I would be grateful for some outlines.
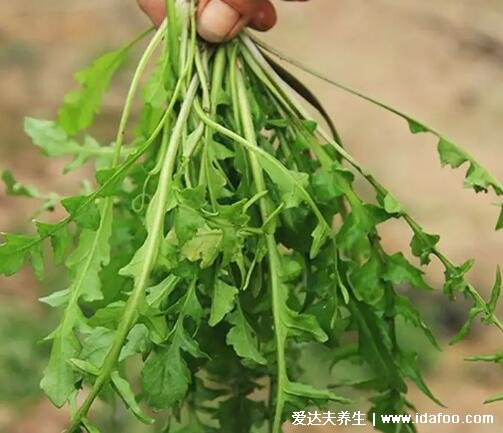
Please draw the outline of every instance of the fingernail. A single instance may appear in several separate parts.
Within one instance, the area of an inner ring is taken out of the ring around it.
[[[268,2],[264,2],[261,7],[251,21],[250,26],[255,29],[261,31],[265,31],[270,29],[274,27],[277,22],[277,16],[276,11],[272,3]]]
[[[216,43],[223,42],[233,30],[242,18],[240,13],[222,0],[210,0],[206,6],[201,12],[198,17],[198,31],[201,37],[209,42]]]

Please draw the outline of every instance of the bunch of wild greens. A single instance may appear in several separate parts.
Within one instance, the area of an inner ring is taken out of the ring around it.
[[[61,324],[47,337],[53,349],[41,385],[55,406],[69,405],[72,419],[68,432],[99,432],[87,416],[98,397],[112,404],[118,398],[142,423],[162,422],[164,432],[278,432],[294,410],[350,402],[331,388],[319,389],[301,380],[298,351],[317,344],[333,352],[333,363],[348,362],[365,366],[367,375],[351,381],[354,388],[371,392],[372,414],[405,414],[411,406],[406,397],[408,379],[438,403],[422,379],[416,364],[417,355],[401,348],[395,328],[397,320],[405,320],[421,330],[434,345],[436,340],[411,302],[395,290],[404,284],[422,290],[430,290],[421,270],[413,266],[401,252],[390,254],[381,247],[377,226],[390,219],[403,219],[412,229],[411,251],[425,266],[433,255],[445,266],[445,293],[453,300],[459,293],[474,301],[469,320],[455,340],[463,339],[476,317],[503,330],[494,314],[501,284],[499,272],[491,300],[486,303],[465,277],[473,262],[456,266],[436,248],[440,237],[425,232],[397,200],[343,148],[334,128],[329,136],[306,113],[286,79],[314,104],[319,105],[307,90],[263,53],[264,46],[247,36],[222,46],[209,46],[195,37],[194,2],[168,0],[169,18],[154,35],[135,71],[114,144],[104,147],[82,132],[90,127],[107,87],[134,43],[103,56],[76,77],[82,87],[66,97],[56,122],[26,119],[26,132],[49,157],[73,156],[67,172],[93,160],[96,165],[96,188],[87,188],[79,195],[62,199],[19,184],[10,173],[3,174],[9,193],[41,199],[45,210],[61,204],[69,216],[55,225],[36,221],[36,235],[6,234],[0,249],[0,272],[12,276],[28,259],[41,279],[44,272],[42,241],[51,240],[54,263],[64,263],[70,277],[69,286],[41,300],[62,310]],[[412,132],[428,132],[438,135],[441,161],[454,167],[469,164],[465,185],[477,190],[503,194],[503,186],[463,150],[419,122],[379,103],[409,121]],[[123,146],[135,98],[154,55],[158,60],[142,91],[143,109],[131,143]],[[352,186],[356,174],[367,180],[376,192],[376,202],[365,203]],[[396,431],[397,426],[381,426],[382,431]],[[413,426],[404,424],[400,431],[413,432]],[[137,380],[137,365],[141,365],[141,386]]]

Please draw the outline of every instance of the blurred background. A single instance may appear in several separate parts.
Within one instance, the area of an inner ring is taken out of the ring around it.
[[[340,81],[414,115],[464,147],[501,180],[503,176],[503,4],[500,0],[373,0],[314,0],[299,4],[277,1],[281,24],[264,38],[276,47]],[[12,169],[23,183],[35,184],[42,191],[71,192],[79,186],[78,176],[61,181],[62,162],[43,159],[22,132],[22,119],[26,115],[52,119],[64,93],[73,88],[72,74],[101,52],[121,45],[148,25],[132,0],[18,0],[0,3],[0,169]],[[478,263],[468,277],[486,296],[492,285],[497,264],[503,264],[503,234],[493,232],[499,209],[491,196],[478,196],[462,188],[463,172],[440,168],[434,139],[426,135],[412,136],[402,120],[302,73],[297,74],[318,94],[336,123],[349,150],[384,184],[388,186],[428,231],[442,234],[441,248],[458,264],[473,256]],[[38,390],[38,382],[47,357],[47,346],[39,342],[58,318],[36,301],[41,296],[59,288],[57,273],[41,285],[28,270],[11,279],[0,278],[0,433],[53,433],[63,431],[66,413],[52,409]],[[422,352],[430,388],[449,408],[438,408],[412,388],[411,397],[419,412],[459,414],[494,414],[495,425],[419,426],[419,433],[494,433],[503,431],[503,403],[485,407],[481,402],[489,396],[503,391],[503,370],[497,366],[465,363],[464,356],[501,351],[503,338],[491,329],[476,326],[467,341],[453,348],[446,344],[464,321],[468,306],[462,299],[450,305],[441,296],[441,269],[434,263],[428,268],[428,280],[439,292],[417,300],[430,324],[443,338],[445,350],[438,354],[412,333],[408,334],[411,344]],[[111,141],[130,73],[126,70],[119,74],[100,116],[97,135]],[[0,231],[24,230],[34,205],[24,200],[8,198],[0,191]],[[410,235],[406,227],[397,222],[384,226],[382,233],[387,252],[407,251]],[[298,427],[290,431],[347,431],[370,432],[371,428],[357,427],[331,429]]]

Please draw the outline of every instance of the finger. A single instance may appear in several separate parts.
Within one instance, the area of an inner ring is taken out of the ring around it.
[[[140,7],[149,17],[153,23],[156,27],[160,26],[164,19],[166,15],[166,4],[165,0],[137,0]]]
[[[210,42],[216,43],[231,39],[235,36],[247,25],[260,9],[267,0],[204,0],[200,3],[198,17],[198,29],[200,36]]]
[[[275,9],[272,3],[269,0],[262,2],[262,3],[259,9],[249,23],[249,26],[256,30],[262,31],[266,31],[274,27],[277,21],[277,14]]]

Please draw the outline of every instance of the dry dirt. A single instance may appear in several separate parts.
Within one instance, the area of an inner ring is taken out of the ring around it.
[[[397,0],[315,0],[304,4],[279,3],[281,24],[266,37],[270,43],[330,76],[396,106],[433,126],[467,149],[501,179],[503,171],[503,3],[498,0],[410,0],[405,2]],[[22,116],[27,115],[51,118],[64,93],[72,87],[72,73],[101,51],[118,46],[145,27],[146,21],[137,11],[133,0],[45,0],[37,1],[0,2],[0,168],[12,168],[24,182],[36,184],[43,190],[70,191],[78,185],[78,178],[62,183],[60,179],[61,163],[47,161],[39,156],[22,133]],[[503,235],[493,231],[498,212],[492,197],[475,195],[462,187],[462,173],[440,168],[433,138],[426,136],[410,136],[404,121],[317,80],[299,73],[320,97],[335,120],[350,151],[404,202],[413,215],[430,231],[443,234],[441,247],[457,263],[474,256],[478,264],[469,277],[485,291],[491,286],[496,266],[503,258]],[[503,431],[503,406],[482,407],[480,403],[487,395],[503,390],[502,372],[489,367],[468,365],[462,362],[463,355],[494,350],[501,346],[498,335],[476,333],[470,341],[456,349],[448,348],[431,371],[432,387],[448,405],[450,413],[468,414],[493,413],[498,424],[490,427],[419,427],[419,433],[497,433]],[[0,409],[0,431],[14,433],[57,432],[63,428],[61,418],[41,402],[15,418],[7,406]],[[0,302],[8,302],[11,297],[22,297],[29,303],[34,303],[40,291],[29,273],[9,280],[0,279]],[[19,228],[31,209],[27,203],[4,197],[0,195],[0,230]],[[391,252],[407,248],[409,233],[403,225],[393,223],[382,230],[386,247]],[[120,77],[105,105],[105,120],[115,119],[125,90],[127,74]],[[420,412],[441,412],[415,391],[413,395]],[[439,268],[432,264],[430,281],[438,286],[441,275]],[[348,431],[369,431],[360,427]],[[102,135],[111,138],[109,130]],[[290,431],[311,431],[298,428]]]

